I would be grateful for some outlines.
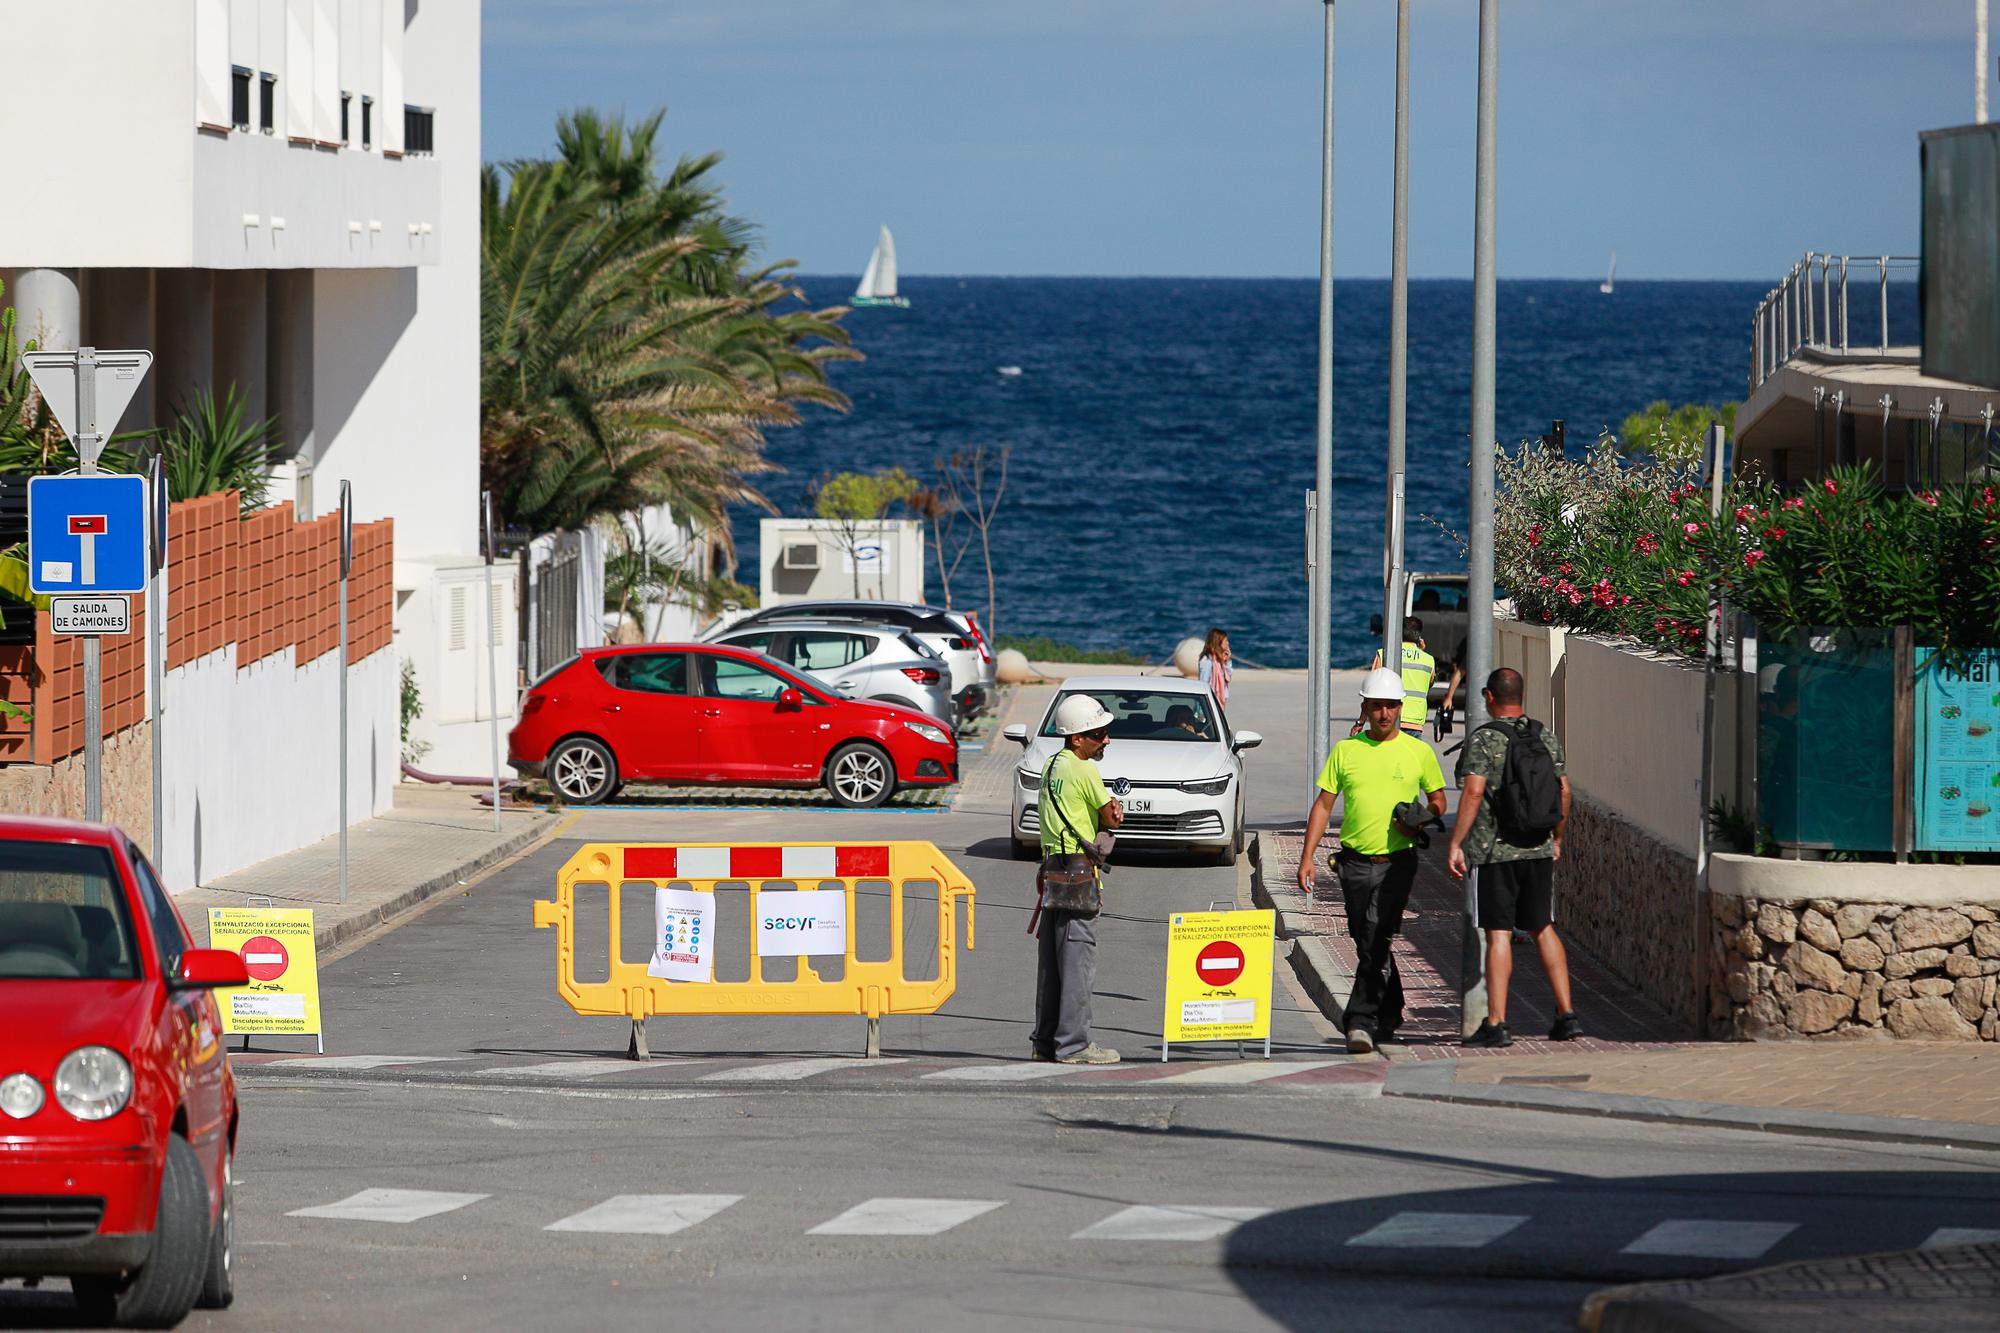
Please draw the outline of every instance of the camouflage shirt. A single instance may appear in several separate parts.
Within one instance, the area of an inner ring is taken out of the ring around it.
[[[1553,836],[1536,847],[1519,847],[1498,838],[1493,795],[1503,782],[1508,741],[1500,731],[1482,728],[1470,734],[1464,745],[1457,772],[1460,785],[1470,776],[1480,776],[1486,780],[1486,791],[1462,850],[1473,866],[1497,862],[1552,858]],[[1541,734],[1560,778],[1566,774],[1566,756],[1555,732],[1545,726]],[[1516,719],[1495,719],[1510,730],[1519,731],[1524,729]]]

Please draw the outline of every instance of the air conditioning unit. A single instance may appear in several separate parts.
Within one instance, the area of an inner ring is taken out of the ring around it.
[[[787,570],[815,571],[821,568],[821,548],[817,542],[790,542],[785,544],[780,560],[780,567]]]

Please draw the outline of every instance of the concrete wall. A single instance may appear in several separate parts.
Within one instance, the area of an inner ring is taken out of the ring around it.
[[[1524,683],[1524,707],[1529,717],[1541,720],[1566,738],[1562,683],[1566,631],[1558,626],[1542,626],[1496,617],[1494,622],[1493,659],[1494,668],[1511,668],[1521,673]],[[1469,690],[1475,693],[1484,682],[1468,682]]]
[[[105,821],[119,826],[150,854],[152,843],[152,774],[151,723],[143,721],[104,738],[100,791]],[[0,768],[0,809],[9,813],[64,818],[82,818],[85,807],[85,759],[79,752],[52,765],[12,764]]]
[[[184,890],[338,832],[338,655],[327,654],[299,669],[287,650],[237,670],[235,644],[167,673],[159,735],[164,752],[166,833],[160,872],[170,890]],[[357,821],[388,811],[399,774],[397,655],[383,649],[351,665],[349,684],[349,817]]]

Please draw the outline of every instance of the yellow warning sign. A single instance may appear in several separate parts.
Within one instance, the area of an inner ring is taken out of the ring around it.
[[[1276,915],[1268,910],[1170,914],[1163,1038],[1165,1042],[1268,1039]]]
[[[209,908],[210,947],[240,952],[251,980],[248,986],[217,990],[216,995],[225,1033],[321,1034],[313,913],[310,909]]]

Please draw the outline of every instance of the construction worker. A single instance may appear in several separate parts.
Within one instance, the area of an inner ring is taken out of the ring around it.
[[[1404,619],[1400,668],[1404,692],[1400,727],[1404,731],[1421,737],[1425,727],[1429,703],[1429,694],[1436,670],[1435,659],[1427,650],[1422,634],[1422,621],[1412,614]],[[1383,667],[1382,652],[1378,649],[1370,669]]]

